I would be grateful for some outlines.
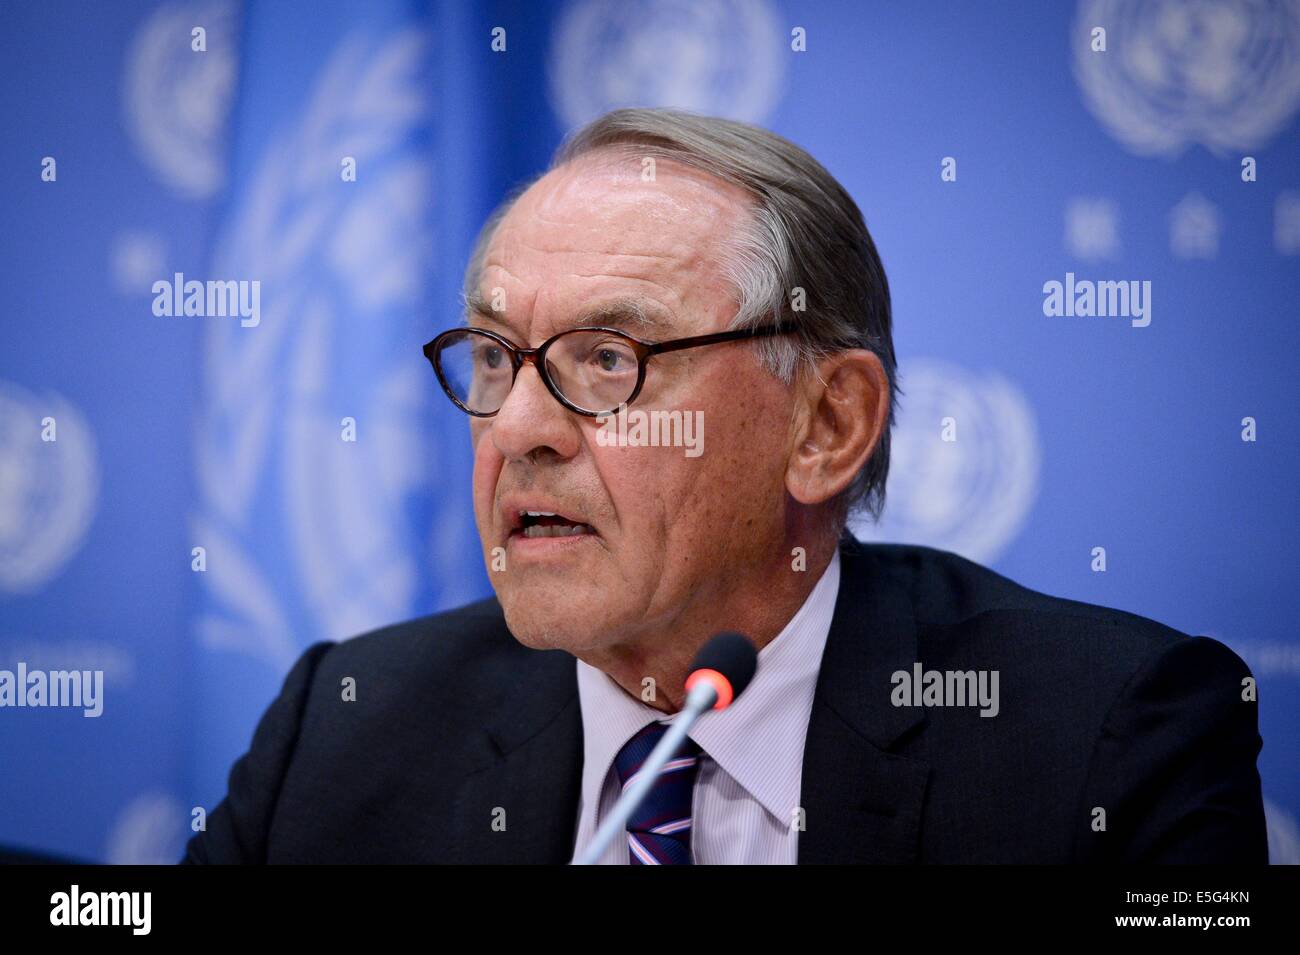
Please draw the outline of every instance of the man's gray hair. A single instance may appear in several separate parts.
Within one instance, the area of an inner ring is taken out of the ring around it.
[[[890,296],[885,272],[858,206],[835,178],[805,150],[771,131],[749,124],[665,108],[628,108],[608,113],[572,134],[556,152],[550,170],[598,150],[617,149],[634,156],[663,158],[697,168],[744,189],[753,197],[752,215],[723,262],[724,273],[735,289],[739,307],[732,328],[771,326],[791,328],[797,334],[753,342],[766,369],[790,384],[801,364],[812,374],[819,358],[846,348],[864,348],[878,356],[889,382],[889,415],[885,431],[859,474],[838,500],[837,517],[841,525],[849,512],[859,508],[878,520],[883,509],[898,386],[891,327]],[[519,188],[492,214],[480,233],[465,276],[465,295],[476,295],[483,259],[497,225],[533,180]]]

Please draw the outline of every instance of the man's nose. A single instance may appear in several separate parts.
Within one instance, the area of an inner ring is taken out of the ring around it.
[[[491,420],[492,441],[505,459],[523,459],[542,449],[548,449],[564,459],[578,454],[581,438],[575,415],[562,406],[549,391],[532,362],[525,362],[516,375],[512,388],[498,412]]]

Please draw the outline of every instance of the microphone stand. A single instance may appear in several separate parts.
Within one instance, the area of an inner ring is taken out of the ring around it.
[[[676,753],[691,727],[701,714],[714,706],[718,699],[718,692],[708,680],[697,682],[689,692],[683,708],[675,717],[666,733],[647,758],[638,772],[635,783],[620,798],[609,815],[602,823],[592,840],[573,865],[594,865],[615,836],[625,831],[627,821],[653,785],[663,767]]]

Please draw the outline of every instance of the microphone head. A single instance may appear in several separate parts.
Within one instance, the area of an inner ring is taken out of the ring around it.
[[[736,632],[723,632],[714,636],[701,648],[692,664],[691,671],[685,685],[688,693],[696,683],[707,682],[713,686],[717,693],[717,701],[712,708],[720,710],[730,705],[748,685],[755,674],[757,663],[757,652],[749,639]]]

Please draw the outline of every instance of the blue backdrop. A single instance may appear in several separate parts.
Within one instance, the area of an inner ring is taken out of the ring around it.
[[[859,534],[949,547],[1043,591],[1129,610],[1232,645],[1258,676],[1264,786],[1274,861],[1299,860],[1297,509],[1297,357],[1300,347],[1300,2],[1087,0],[1076,3],[799,3],[776,0],[299,3],[180,0],[171,3],[7,3],[1,11],[0,290],[0,668],[103,670],[103,715],[53,708],[0,708],[0,841],[103,861],[172,861],[180,855],[196,807],[210,808],[292,661],[304,647],[488,594],[469,505],[467,422],[439,393],[418,346],[457,319],[459,278],[477,226],[511,186],[541,169],[565,132],[615,105],[677,105],[762,123],[805,146],[842,181],[862,206],[891,278],[903,394],[885,520]],[[1150,282],[1144,318],[1045,314],[1045,284],[1089,280]],[[194,280],[248,282],[245,316],[156,315],[155,283]]]

